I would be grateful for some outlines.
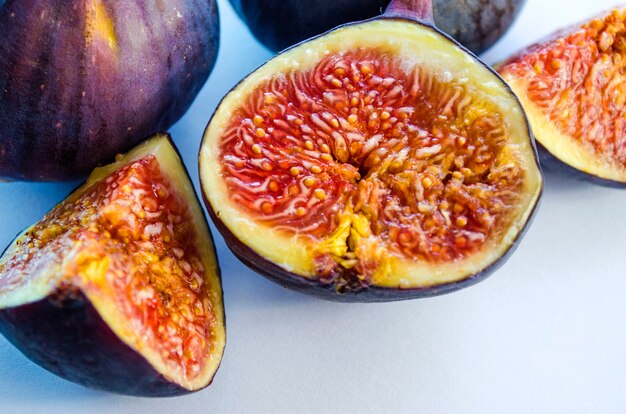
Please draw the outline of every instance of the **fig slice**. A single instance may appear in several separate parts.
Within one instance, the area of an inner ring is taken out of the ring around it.
[[[348,301],[388,301],[446,293],[481,280],[503,262],[521,236],[541,195],[542,179],[528,122],[516,97],[495,72],[425,20],[433,16],[430,1],[393,1],[382,18],[346,25],[283,52],[248,76],[223,99],[204,133],[199,162],[201,183],[208,211],[234,254],[259,273],[285,286],[329,299]]]
[[[86,386],[124,394],[142,396],[170,396],[198,390],[209,385],[220,363],[225,343],[225,328],[220,273],[209,228],[186,171],[169,136],[165,134],[157,134],[110,165],[96,169],[84,184],[54,208],[40,221],[19,235],[0,258],[0,332],[31,360],[63,378]]]
[[[577,176],[612,186],[626,186],[626,45],[626,8],[620,8],[571,29],[559,32],[519,53],[500,65],[499,72],[520,98],[541,149],[542,161],[557,169],[563,169]]]

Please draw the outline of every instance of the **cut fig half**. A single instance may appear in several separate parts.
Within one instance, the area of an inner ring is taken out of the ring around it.
[[[225,327],[220,274],[209,228],[187,173],[169,136],[160,133],[121,157],[113,164],[96,169],[84,184],[48,213],[44,218],[17,237],[0,259],[0,332],[31,360],[65,379],[91,387],[118,393],[141,396],[170,396],[205,388],[211,381],[220,363],[225,343]]]
[[[542,161],[546,161],[547,165],[563,169],[580,177],[613,186],[626,186],[626,8],[621,8],[569,30],[562,31],[510,58],[499,67],[499,72],[517,94],[527,113],[534,133],[542,149]]]
[[[530,130],[521,106],[506,84],[485,64],[429,23],[432,12],[430,1],[393,1],[382,18],[346,25],[283,52],[248,76],[223,99],[206,130],[200,152],[200,177],[208,211],[234,254],[256,271],[285,286],[329,299],[348,301],[382,301],[406,299],[446,293],[481,280],[502,263],[519,240],[534,211],[542,190],[542,179]]]

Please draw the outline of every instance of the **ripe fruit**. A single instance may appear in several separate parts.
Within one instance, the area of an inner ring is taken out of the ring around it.
[[[389,0],[345,0],[317,1],[313,6],[297,0],[230,0],[231,4],[259,41],[273,51],[278,51],[311,37],[327,31],[341,24],[376,17],[389,4]],[[526,0],[433,0],[434,20],[439,28],[476,53],[486,50],[502,36],[512,23]]]
[[[88,0],[70,3],[57,0],[7,0],[0,3],[0,120],[0,179],[37,180],[63,180],[85,176],[97,165],[110,161],[118,153],[129,149],[150,134],[168,128],[184,114],[208,77],[216,59],[219,36],[217,8],[214,0],[175,0],[164,2],[153,0]]]
[[[342,27],[283,52],[243,80],[222,101],[207,128],[200,152],[200,175],[207,208],[232,251],[250,267],[285,286],[335,300],[395,300],[446,293],[485,278],[506,257],[521,236],[540,196],[542,180],[529,128],[520,104],[504,82],[489,68],[423,19],[430,16],[430,1],[394,1],[381,18]]]
[[[560,32],[511,58],[500,67],[499,71],[518,95],[528,115],[537,140],[550,156],[545,157],[553,165],[568,166],[569,171],[580,171],[579,175],[609,185],[624,186],[626,181],[626,77],[624,73],[626,66],[626,8],[622,8],[565,32]]]
[[[91,387],[129,395],[152,396],[176,395],[201,389],[210,383],[219,365],[225,344],[224,315],[219,270],[209,229],[187,174],[168,136],[158,135],[129,152],[115,163],[95,170],[86,182],[36,224],[17,237],[0,259],[0,332],[31,360],[65,379]]]

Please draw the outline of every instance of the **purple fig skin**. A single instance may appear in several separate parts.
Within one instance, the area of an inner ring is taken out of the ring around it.
[[[0,333],[31,361],[61,378],[93,389],[138,397],[167,397],[183,395],[199,391],[200,389],[188,390],[168,380],[161,374],[140,354],[122,341],[102,318],[84,293],[74,287],[62,285],[54,293],[39,301],[9,308],[0,309]],[[190,182],[191,177],[171,136],[166,132],[157,132],[161,135],[165,135],[181,161],[181,167]],[[213,236],[209,230],[208,235],[214,257],[217,257]],[[219,262],[216,262],[216,275],[221,286],[222,280]],[[213,376],[201,389],[208,387],[219,370],[219,365]],[[4,255],[14,242],[10,242],[0,256]],[[207,218],[203,213],[202,218],[208,230]],[[226,314],[220,322],[226,327]],[[219,302],[224,303],[223,290]],[[80,184],[68,197],[81,187]],[[221,364],[223,354],[218,355]]]
[[[93,0],[69,3],[57,0],[7,0],[0,3],[0,118],[0,178],[11,180],[68,180],[84,176],[96,166],[112,160],[117,153],[124,152],[155,131],[167,129],[184,114],[207,79],[215,63],[219,40],[219,19],[215,0],[172,0],[164,3],[154,0],[131,0],[127,1]]]
[[[29,359],[51,372],[67,380],[92,388],[128,395],[150,397],[159,397],[180,395],[191,392],[167,380],[153,368],[142,356],[122,342],[102,319],[84,294],[78,291],[58,292],[35,303],[0,310],[0,332]]]
[[[346,270],[338,279],[348,281],[348,285],[338,288],[334,280],[326,282],[307,278],[289,271],[264,258],[239,240],[223,222],[203,191],[202,196],[209,216],[231,251],[245,265],[266,278],[288,289],[333,302],[361,302],[365,303],[398,301],[432,297],[454,292],[481,282],[502,266],[515,251],[534,220],[542,198],[544,185],[542,181],[537,200],[524,224],[509,247],[499,259],[478,273],[469,275],[464,279],[456,282],[420,288],[389,288],[352,282],[357,280],[354,270]],[[380,19],[405,20],[425,27],[439,34],[477,60],[482,63],[473,53],[460,44],[450,36],[442,32],[430,21],[418,15],[412,16],[408,15],[396,16],[383,14],[383,15],[365,22]],[[527,119],[526,129],[531,141],[536,167],[541,171],[536,142]],[[516,96],[508,85],[494,69],[483,63],[486,68],[500,81],[502,85],[522,107]],[[326,35],[321,34],[291,47],[280,53],[283,53],[309,41]],[[364,23],[356,22],[343,25],[337,28]],[[215,115],[216,111],[211,118],[205,130],[205,134]],[[200,171],[200,187],[204,188]],[[230,90],[236,89],[243,80]],[[397,5],[403,2],[397,1]]]
[[[469,287],[484,280],[503,265],[514,252],[534,219],[540,202],[535,205],[528,220],[506,252],[496,261],[481,271],[462,280],[456,282],[415,289],[389,288],[360,284],[348,285],[339,289],[334,282],[326,283],[319,280],[309,279],[288,271],[264,258],[238,239],[219,218],[218,214],[210,207],[210,203],[205,199],[205,203],[211,219],[234,255],[247,266],[264,277],[288,289],[326,300],[336,302],[356,303],[357,302],[368,303],[398,301],[431,297],[451,293]],[[346,270],[339,278],[349,281],[357,281],[356,274],[351,270]]]
[[[272,51],[277,51],[346,23],[363,20],[377,16],[388,6],[390,0],[337,0],[316,2],[314,7],[305,6],[301,0],[229,0],[237,12],[248,26],[255,37]],[[481,53],[497,41],[511,25],[524,5],[525,0],[433,0],[434,20],[439,28],[476,53]]]
[[[626,182],[612,180],[600,177],[596,175],[579,170],[562,161],[538,141],[537,140],[537,145],[539,157],[541,164],[545,169],[570,178],[580,181],[585,181],[611,188],[615,188],[622,189],[626,188]]]

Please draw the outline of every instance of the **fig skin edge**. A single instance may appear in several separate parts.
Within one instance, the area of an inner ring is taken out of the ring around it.
[[[29,359],[49,371],[65,379],[88,387],[126,395],[162,397],[179,395],[191,392],[167,380],[152,367],[142,356],[122,342],[102,319],[88,299],[81,293],[76,293],[70,296],[65,292],[58,292],[42,300],[13,308],[0,310],[0,332]],[[81,372],[90,372],[90,377],[86,378]],[[40,342],[44,337],[47,342]]]
[[[574,180],[592,183],[610,188],[621,189],[626,189],[626,182],[623,182],[604,178],[589,172],[582,171],[570,165],[563,161],[557,156],[550,151],[538,141],[536,141],[540,162],[544,169]]]
[[[214,209],[205,192],[199,157],[199,175],[202,198],[210,217],[231,251],[240,261],[262,276],[288,289],[329,301],[350,303],[359,302],[367,303],[400,301],[437,296],[454,292],[481,282],[502,266],[518,247],[520,241],[528,230],[534,219],[542,198],[544,183],[540,182],[535,203],[530,210],[527,221],[520,228],[516,236],[501,256],[495,261],[480,271],[455,282],[417,288],[390,288],[371,285],[359,290],[348,290],[339,294],[334,284],[328,284],[301,276],[285,269],[266,259],[238,239],[220,218],[220,213]],[[508,92],[521,108],[521,103],[508,85],[495,70],[478,59],[475,54],[448,35],[436,28],[433,21],[432,0],[392,0],[388,7],[382,15],[368,20],[345,24],[319,35],[296,44],[284,50],[281,54],[310,41],[320,38],[337,29],[381,19],[402,20],[421,25],[435,32],[478,61],[501,82],[501,86]],[[541,176],[543,176],[534,137],[526,116],[525,125],[532,149],[535,163]],[[205,129],[199,152],[201,153],[208,129],[217,113],[216,109]],[[232,92],[248,77],[246,76],[231,89]],[[251,74],[264,65],[264,63],[255,69]],[[217,107],[221,105],[228,94],[220,102]],[[355,271],[351,269],[347,274]]]
[[[206,384],[199,389],[189,390],[167,379],[152,366],[145,357],[125,343],[113,332],[84,293],[75,288],[69,290],[62,285],[44,298],[34,302],[8,308],[0,309],[0,332],[13,346],[34,363],[65,380],[96,390],[137,397],[174,397],[197,392],[211,385],[221,365],[227,342],[226,313],[221,311],[222,318],[216,322],[222,326],[224,331],[222,353],[214,356],[219,358],[218,365]],[[208,235],[212,254],[215,258],[215,279],[222,286],[221,271],[214,242],[206,216],[202,214],[203,223],[209,231]],[[180,161],[180,167],[191,184],[191,178],[182,158],[169,133],[160,131],[154,134],[164,136]],[[1,258],[24,232],[20,232],[0,254]],[[219,302],[223,308],[224,293],[222,288]],[[82,183],[69,193],[68,197],[82,187]]]

